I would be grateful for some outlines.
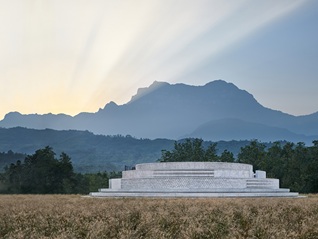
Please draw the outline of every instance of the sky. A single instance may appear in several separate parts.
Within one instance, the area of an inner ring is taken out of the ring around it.
[[[294,115],[304,115],[318,112],[318,1],[314,0],[122,0],[0,0],[0,119],[13,110],[25,114],[63,113],[73,115],[83,112],[95,112],[104,107],[108,102],[113,101],[120,105],[127,103],[136,92],[138,88],[147,87],[156,81],[194,85],[203,85],[211,81],[220,79],[230,82],[252,94],[263,106]]]

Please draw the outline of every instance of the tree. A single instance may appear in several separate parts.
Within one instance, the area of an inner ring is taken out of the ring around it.
[[[273,144],[267,151],[262,164],[262,168],[261,169],[267,172],[267,176],[270,177],[275,178],[282,179],[284,174],[284,168],[283,166],[285,162],[284,161],[282,157],[282,147],[281,142],[276,141]]]
[[[70,157],[63,152],[58,160],[55,157],[55,153],[51,147],[48,146],[38,150],[32,155],[27,155],[23,163],[20,161],[7,167],[4,174],[8,185],[8,191],[14,193],[41,193],[45,194],[52,193],[65,193],[67,186],[67,192],[70,192],[70,190],[76,183]]]
[[[262,163],[264,159],[265,155],[265,145],[256,140],[252,140],[250,144],[244,147],[242,147],[240,152],[238,155],[238,162],[241,163],[252,164],[255,170],[262,169]]]
[[[308,154],[310,159],[310,163],[307,167],[306,173],[307,177],[308,188],[308,192],[318,192],[318,140],[314,140],[316,141],[313,141],[313,146],[308,148]]]
[[[89,173],[84,175],[84,178],[87,180],[88,184],[88,188],[90,192],[92,192],[96,191],[100,188],[107,188],[109,187],[109,183],[110,175],[106,172],[100,173],[102,172],[97,172],[99,173]]]
[[[204,161],[208,161],[215,162],[219,161],[219,157],[217,155],[217,148],[216,150],[217,143],[211,143],[208,147],[206,151],[205,152],[205,156]]]
[[[220,158],[220,162],[234,162],[235,160],[233,153],[227,150],[224,150],[219,158]]]
[[[203,144],[203,140],[201,139],[195,138],[197,139],[187,139],[183,142],[175,142],[174,147],[174,148],[171,152],[166,150],[162,150],[162,155],[160,159],[158,160],[161,162],[184,162],[189,161],[193,162],[208,161],[218,161],[218,157],[216,154],[216,143],[214,143],[208,146],[207,150],[204,149]]]

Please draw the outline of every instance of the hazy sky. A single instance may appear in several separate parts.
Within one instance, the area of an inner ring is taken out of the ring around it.
[[[142,0],[0,0],[0,120],[7,112],[18,111],[25,114],[34,113],[63,113],[74,115],[80,112],[95,112],[111,100],[121,104],[127,103],[140,87],[147,87],[154,81],[165,81],[171,83],[184,83],[194,85],[203,85],[210,81],[222,79],[250,92],[264,106],[295,115],[309,114],[318,111],[318,1],[312,0]]]

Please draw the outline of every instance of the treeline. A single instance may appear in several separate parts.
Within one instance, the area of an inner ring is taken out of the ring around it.
[[[197,139],[187,139],[183,142],[175,141],[174,145],[174,149],[170,151],[168,150],[162,150],[162,155],[159,161],[162,162],[176,162],[195,161],[200,162],[204,161],[225,162],[235,162],[234,154],[226,149],[219,155],[217,153],[217,143],[213,143],[209,144],[205,149],[204,145],[204,141],[201,139],[195,138]]]
[[[248,146],[243,147],[238,155],[237,162],[251,164],[254,166],[254,170],[260,169],[267,172],[267,177],[278,178],[282,187],[290,188],[292,191],[296,191],[302,193],[318,193],[318,141],[313,141],[313,146],[306,147],[304,143],[300,142],[296,144],[289,142],[283,145],[279,142],[275,142],[271,147],[267,148],[261,143],[257,141],[252,141]]]
[[[10,163],[15,163],[19,160],[23,160],[26,156],[26,154],[13,152],[12,150],[8,150],[7,152],[0,152],[0,172],[1,172],[3,168],[7,165],[12,164]]]
[[[38,150],[32,155],[26,156],[23,162],[19,160],[5,167],[4,173],[0,174],[0,193],[35,194],[86,194],[92,191],[95,191],[102,187],[108,187],[108,182],[109,178],[120,177],[120,173],[113,172],[109,173],[105,172],[83,174],[74,172],[71,158],[63,152],[58,158],[51,147],[48,146]]]
[[[198,161],[225,162],[233,162],[244,163],[253,165],[254,170],[263,170],[267,172],[267,177],[274,178],[278,178],[282,187],[290,188],[292,191],[296,191],[302,193],[318,193],[318,140],[313,142],[313,146],[306,147],[304,143],[299,143],[295,144],[290,142],[275,142],[268,146],[256,140],[251,141],[249,145],[242,147],[236,158],[231,152],[224,150],[221,154],[217,155],[216,143],[212,143],[208,147],[204,147],[202,139],[188,139],[184,142],[175,142],[174,149],[170,151],[164,150],[162,151],[162,155],[159,161],[164,162]]]
[[[231,152],[225,149],[220,153],[217,152],[217,143],[213,143],[206,145],[204,141],[200,139],[186,139],[185,141],[179,142],[175,141],[173,150],[162,150],[161,157],[158,161],[165,162],[200,161],[223,162],[234,162],[252,164],[255,170],[263,170],[267,172],[267,178],[279,178],[281,187],[290,189],[301,193],[318,193],[318,140],[313,142],[313,146],[307,146],[301,142],[296,144],[289,142],[275,142],[271,144],[265,144],[255,140],[251,141],[248,145],[241,147],[240,151],[236,156]],[[107,188],[109,178],[121,177],[121,172],[77,173],[74,171],[71,159],[67,154],[61,153],[58,158],[51,147],[47,147],[37,150],[34,154],[25,156],[24,160],[19,160],[5,167],[4,172],[0,174],[0,193],[46,194],[51,194],[55,193],[64,194],[86,194],[98,190],[98,188]]]

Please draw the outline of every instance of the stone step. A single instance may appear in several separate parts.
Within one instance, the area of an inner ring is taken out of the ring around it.
[[[249,188],[273,188],[278,187],[278,185],[274,183],[276,182],[270,179],[248,179],[246,182],[246,187]]]
[[[148,197],[171,198],[177,197],[192,198],[201,198],[208,197],[206,198],[223,197],[279,197],[299,197],[299,193],[281,192],[132,192],[127,192],[119,191],[117,192],[96,192],[90,193],[90,196],[95,197]]]
[[[153,176],[156,177],[167,177],[165,176],[174,177],[185,176],[190,177],[194,177],[192,176],[199,177],[214,177],[214,171],[212,170],[190,170],[168,170],[157,170],[153,172]]]
[[[270,182],[266,182],[252,183],[247,182],[247,185],[252,185],[250,186],[256,185],[254,186],[261,185],[272,185],[272,183]]]
[[[272,193],[283,192],[285,193],[290,192],[290,189],[284,188],[275,189],[263,188],[258,188],[254,189],[248,188],[236,189],[230,188],[226,189],[222,188],[206,189],[177,189],[170,190],[168,189],[164,191],[162,190],[125,190],[121,189],[121,190],[116,189],[103,188],[99,189],[99,192],[109,193],[116,192],[124,192],[128,193],[132,192],[136,192],[140,193],[144,192],[163,193],[161,192],[178,193],[194,193],[198,192],[203,193],[209,192],[207,193],[249,193],[253,192],[260,193],[268,192]]]

